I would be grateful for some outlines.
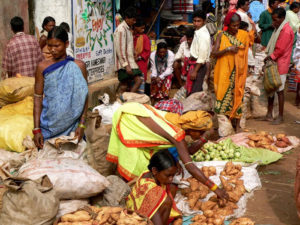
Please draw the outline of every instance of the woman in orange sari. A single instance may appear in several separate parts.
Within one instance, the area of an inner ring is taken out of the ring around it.
[[[176,160],[173,157],[168,150],[163,150],[154,154],[151,158],[148,167],[149,170],[144,172],[139,178],[136,183],[126,201],[127,208],[137,212],[142,215],[149,218],[156,225],[162,225],[169,224],[175,220],[176,218],[181,217],[181,212],[177,208],[174,199],[176,193],[177,187],[176,185],[172,183],[173,179],[177,172]]]
[[[216,65],[214,71],[214,86],[216,97],[215,112],[219,114],[226,115],[230,120],[235,120],[236,130],[239,126],[239,119],[241,118],[242,112],[241,107],[244,93],[244,89],[247,76],[248,64],[248,52],[250,39],[248,32],[239,29],[241,19],[239,15],[233,12],[227,14],[223,25],[228,27],[227,31],[224,31],[218,34],[212,53],[212,56],[217,59]]]

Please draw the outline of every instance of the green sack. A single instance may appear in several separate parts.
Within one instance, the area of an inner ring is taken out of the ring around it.
[[[276,91],[282,84],[279,72],[278,71],[277,63],[272,60],[268,60],[264,68],[264,81],[263,79],[264,87],[265,91],[269,94],[270,94]]]

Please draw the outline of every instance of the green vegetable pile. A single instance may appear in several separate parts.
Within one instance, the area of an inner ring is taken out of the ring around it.
[[[274,152],[266,149],[258,148],[248,148],[234,144],[230,138],[226,138],[228,139],[221,141],[217,144],[213,143],[206,143],[202,148],[202,149],[195,153],[192,157],[194,161],[234,161],[248,163],[258,162],[261,165],[266,165],[278,160],[283,157],[280,153]],[[202,152],[205,151],[206,153]]]
[[[196,161],[213,161],[232,160],[236,160],[240,158],[241,156],[240,148],[234,145],[230,146],[226,145],[225,142],[221,141],[221,142],[216,144],[214,143],[205,143],[202,149],[205,151],[200,150],[193,155],[193,160]],[[208,153],[204,153],[204,151],[206,152]]]

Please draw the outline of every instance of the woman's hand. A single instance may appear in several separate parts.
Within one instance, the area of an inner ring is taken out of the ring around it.
[[[84,128],[78,127],[75,131],[75,137],[79,138],[78,139],[78,142],[80,142],[84,135]]]
[[[44,140],[43,137],[42,133],[38,133],[34,135],[34,142],[37,148],[39,149],[43,149]]]
[[[229,197],[227,193],[224,189],[217,188],[215,191],[215,193],[220,199],[224,199],[228,200],[229,198]]]
[[[236,46],[231,46],[227,48],[227,52],[233,53],[237,53],[238,51],[238,47]]]

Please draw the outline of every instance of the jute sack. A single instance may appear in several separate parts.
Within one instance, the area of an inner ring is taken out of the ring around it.
[[[87,146],[86,151],[88,164],[96,170],[103,176],[108,176],[114,174],[116,169],[116,165],[107,161],[106,156],[109,143],[112,126],[111,124],[105,125],[107,124],[101,124],[101,118],[97,112],[88,115],[88,120],[87,127],[85,131],[87,142]]]
[[[3,182],[8,189],[3,196],[3,205],[2,209],[0,213],[0,224],[3,225],[48,225],[52,225],[55,219],[56,213],[57,215],[59,205],[59,201],[53,188],[52,184],[47,176],[44,176],[34,181],[29,179],[13,178],[9,178]]]
[[[123,181],[120,177],[113,175],[107,177],[107,179],[110,183],[110,185],[101,193],[97,196],[91,198],[91,202],[93,206],[94,205],[101,207],[106,206],[118,206],[125,207],[126,203],[125,198],[130,194],[131,190],[128,184]]]

